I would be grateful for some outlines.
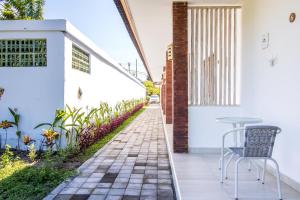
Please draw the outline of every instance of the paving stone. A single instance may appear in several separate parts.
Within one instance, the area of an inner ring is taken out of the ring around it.
[[[141,195],[140,200],[157,200],[157,196],[142,196]]]
[[[103,149],[95,154],[95,159],[90,162],[74,180],[66,186],[56,198],[62,198],[61,200],[81,199],[118,200],[175,200],[172,184],[172,178],[171,174],[167,148],[164,135],[160,109],[149,109],[144,112],[109,144]]]
[[[87,200],[88,199],[90,195],[82,194],[76,194],[72,196],[71,200]]]
[[[82,183],[86,181],[88,179],[86,178],[81,177],[77,177],[75,178],[74,178],[73,182],[78,182]]]
[[[105,195],[109,192],[109,188],[97,188],[93,190],[92,194],[99,195]]]
[[[108,195],[105,200],[122,200],[123,196],[109,195]]]
[[[95,186],[98,188],[98,187],[101,188],[110,188],[112,184],[113,183],[99,183]]]
[[[59,195],[54,198],[54,200],[70,200],[72,196],[72,194],[68,194],[70,195]]]
[[[69,183],[68,186],[69,187],[78,188],[85,182],[75,182],[73,181]]]
[[[168,184],[158,184],[158,189],[163,190],[172,190],[172,186]]]
[[[92,193],[92,189],[85,188],[81,188],[77,190],[76,194],[91,194]]]
[[[157,189],[157,185],[155,184],[143,184],[142,189],[145,190],[149,189],[152,190],[156,190]]]
[[[140,194],[141,190],[133,189],[126,189],[124,195],[131,196],[140,196]]]
[[[134,179],[130,178],[129,180],[129,184],[130,183],[142,184],[143,183],[143,179]]]
[[[171,179],[158,179],[158,183],[161,184],[172,184],[172,183]]]
[[[139,200],[140,199],[139,196],[132,196],[127,195],[123,196],[123,199],[121,200]]]
[[[116,178],[105,178],[103,177],[100,182],[101,183],[113,183],[114,182]]]
[[[78,188],[65,188],[59,193],[62,194],[75,194],[77,192]]]
[[[123,195],[125,191],[125,189],[112,189],[109,191],[109,195]]]
[[[151,190],[147,189],[148,190],[142,189],[141,194],[141,196],[157,196],[157,192],[156,188],[155,190],[153,190],[149,189]]]
[[[145,178],[143,182],[146,184],[157,184],[158,183],[158,179],[151,179]]]
[[[102,178],[104,175],[104,173],[92,173],[90,177],[93,178]]]
[[[127,186],[128,189],[136,189],[140,190],[142,188],[142,184],[140,183],[129,183]]]
[[[174,196],[172,190],[158,190],[158,199],[161,200],[174,200]]]
[[[119,178],[119,177],[115,179],[115,183],[126,183],[126,185],[129,181],[129,178]]]
[[[126,188],[127,184],[127,182],[125,183],[119,183],[115,182],[112,186],[113,189],[122,189]]]
[[[89,200],[105,200],[106,195],[90,195],[88,199]]]
[[[81,187],[82,188],[88,188],[93,189],[91,188],[96,188],[97,184],[98,183],[91,183],[85,182],[87,183],[83,183]]]
[[[99,183],[101,179],[102,178],[89,178],[85,181],[88,183]]]

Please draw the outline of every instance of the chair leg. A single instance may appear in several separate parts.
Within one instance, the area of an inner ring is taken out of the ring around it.
[[[244,158],[239,158],[235,163],[235,194],[234,196],[235,200],[238,200],[238,177],[239,171],[238,173],[239,168],[239,164],[243,159]]]
[[[228,168],[231,162],[234,157],[234,154],[232,154],[227,162],[225,166],[225,179],[229,179],[228,178],[227,174],[228,175],[227,171],[228,173]]]
[[[277,184],[278,196],[279,200],[282,200],[281,184],[280,179],[280,175],[279,166],[276,160],[275,160],[271,158],[269,159],[272,160],[274,163],[276,167],[277,180]]]
[[[250,160],[248,163],[248,171],[251,171],[252,166],[252,162]]]
[[[219,160],[219,170],[221,170],[221,165],[222,155]],[[226,154],[225,152],[224,158],[231,154],[232,153],[228,152]]]
[[[220,178],[220,182],[223,183],[224,177],[224,157],[225,157],[223,153],[222,152],[221,159],[221,165]]]
[[[259,166],[255,163],[254,162],[255,169],[256,167],[257,175],[257,181],[260,181],[260,171]]]
[[[265,182],[265,177],[266,169],[267,159],[264,159],[263,171],[262,178],[262,184],[266,183]]]

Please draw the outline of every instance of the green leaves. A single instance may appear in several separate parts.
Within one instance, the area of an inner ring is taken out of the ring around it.
[[[0,12],[2,21],[3,20],[42,20],[43,18],[43,9],[45,2],[45,0],[4,0],[3,7]]]
[[[39,128],[43,126],[47,126],[52,127],[52,123],[41,123],[39,124],[35,127],[33,128],[35,129]]]
[[[155,84],[151,81],[146,81],[145,80],[144,85],[146,88],[147,96],[155,95],[159,95],[160,93],[160,89],[154,85]]]

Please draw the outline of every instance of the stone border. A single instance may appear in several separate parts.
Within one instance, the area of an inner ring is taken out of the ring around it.
[[[169,156],[169,160],[171,167],[172,174],[175,191],[177,200],[182,200],[180,189],[178,181],[177,176],[173,159],[173,155],[169,139],[168,133],[167,131],[165,122],[163,112],[160,106],[160,110],[163,123],[163,128],[165,136],[168,152]]]

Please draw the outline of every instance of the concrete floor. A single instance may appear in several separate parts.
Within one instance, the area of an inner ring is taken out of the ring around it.
[[[202,154],[175,154],[171,152],[170,157],[170,161],[173,166],[173,176],[177,177],[174,181],[177,188],[177,198],[183,200],[227,200],[234,199],[234,166],[233,161],[228,172],[229,178],[222,185],[219,181],[219,174],[220,172],[218,168],[219,155],[218,153]],[[240,200],[277,200],[277,189],[275,177],[270,174],[266,174],[266,180],[265,184],[261,184],[261,182],[256,181],[256,170],[248,171],[248,162],[241,163],[240,172],[240,177],[239,192]],[[300,200],[300,193],[282,182],[282,191],[284,200]],[[168,143],[169,149],[172,149],[172,125],[166,125],[165,129],[167,133]]]

